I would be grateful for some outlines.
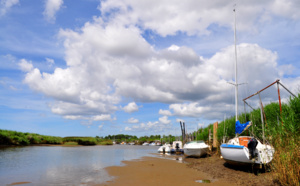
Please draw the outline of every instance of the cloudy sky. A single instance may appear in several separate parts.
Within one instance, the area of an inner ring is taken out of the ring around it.
[[[238,82],[246,84],[239,86],[239,113],[245,111],[241,100],[278,79],[295,94],[300,92],[300,1],[288,0],[233,0],[229,1],[221,0],[210,1],[202,0],[121,0],[117,1],[113,0],[44,0],[40,1],[26,0],[0,0],[0,128],[5,129],[59,136],[103,136],[120,133],[134,135],[169,134],[176,135],[180,133],[179,121],[185,121],[189,131],[230,116],[234,116],[234,87],[227,82],[234,82],[234,7],[236,11]],[[261,95],[265,103],[277,100],[276,85]],[[257,97],[249,101],[254,108],[258,105]],[[289,94],[281,88],[282,98],[287,99]]]

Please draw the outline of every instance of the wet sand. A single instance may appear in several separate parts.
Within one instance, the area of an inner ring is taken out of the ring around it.
[[[106,168],[109,174],[115,177],[114,181],[110,181],[100,185],[102,186],[105,185],[110,186],[141,185],[145,186],[160,185],[176,185],[180,186],[185,185],[199,185],[200,183],[197,183],[197,180],[209,180],[213,182],[209,183],[202,183],[204,185],[233,185],[235,184],[222,179],[214,180],[213,181],[212,177],[204,172],[188,167],[186,163],[181,163],[175,160],[160,158],[149,157],[145,157],[140,160],[132,161],[125,161],[125,166],[118,166],[110,167]]]
[[[176,160],[176,156],[171,156],[167,158],[145,157],[140,160],[130,161],[125,161],[125,166],[115,166],[106,168],[109,174],[115,178],[115,179],[100,185],[101,186],[107,185],[107,186],[140,185],[189,185],[256,185],[275,185],[272,179],[272,175],[270,172],[254,174],[251,168],[242,168],[238,166],[229,166],[224,160],[219,158],[216,154],[212,156],[203,158],[184,158],[183,163]],[[212,183],[199,183],[198,180],[210,180]],[[180,156],[179,159],[184,157]]]

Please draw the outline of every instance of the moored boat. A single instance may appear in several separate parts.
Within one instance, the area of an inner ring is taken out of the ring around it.
[[[265,143],[261,143],[259,139],[249,136],[239,136],[242,132],[246,130],[253,124],[250,120],[246,123],[242,124],[238,121],[238,88],[239,84],[237,80],[237,61],[236,38],[236,26],[234,29],[235,54],[235,83],[231,83],[235,86],[235,112],[236,121],[235,128],[236,138],[230,139],[227,143],[223,143],[220,147],[221,154],[225,161],[231,164],[250,164],[250,163],[259,165],[266,164],[272,161],[275,149],[273,147]],[[263,134],[263,140],[264,138],[264,132]],[[235,8],[234,11],[235,13]],[[262,121],[263,123],[263,118]]]
[[[183,153],[183,150],[182,141],[173,141],[171,149],[171,153]]]
[[[166,143],[167,144],[162,145],[164,146],[159,147],[158,152],[159,153],[170,153],[171,151],[171,145]]]
[[[147,142],[145,142],[141,145],[145,146],[149,146],[149,143]]]
[[[261,141],[254,137],[248,136],[236,136],[235,138],[231,139],[226,143],[223,143],[220,147],[221,154],[225,161],[231,164],[254,164],[261,165],[270,163],[272,161],[273,157],[275,151],[273,147],[267,144],[262,143]],[[248,122],[245,124],[240,124],[238,120],[236,123],[236,134],[242,133],[246,129],[251,126],[252,122]],[[242,127],[238,128],[239,126],[240,125],[244,125],[245,129],[242,130]]]
[[[195,141],[187,142],[183,147],[184,155],[187,156],[196,157],[200,157],[206,155],[209,149],[209,147],[208,145],[203,142],[205,141],[200,140],[199,141]]]

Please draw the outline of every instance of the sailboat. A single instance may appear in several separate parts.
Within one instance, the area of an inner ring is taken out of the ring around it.
[[[238,136],[243,132],[249,128],[253,123],[250,121],[242,125],[238,120],[238,92],[237,71],[237,61],[236,38],[236,14],[235,16],[234,34],[235,54],[235,83],[231,83],[235,86],[235,104],[236,126],[235,130],[236,136],[235,138],[231,139],[226,143],[223,143],[220,147],[221,154],[225,161],[231,164],[252,164],[261,165],[270,163],[273,159],[274,149],[272,146],[262,143],[256,138],[249,136]],[[235,14],[235,8],[234,11]]]

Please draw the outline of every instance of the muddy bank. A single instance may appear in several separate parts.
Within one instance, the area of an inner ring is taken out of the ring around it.
[[[268,172],[263,173],[261,172],[255,175],[252,171],[251,167],[244,168],[237,166],[232,166],[228,164],[222,159],[221,159],[216,155],[211,155],[213,156],[202,158],[185,158],[182,156],[171,156],[167,158],[144,157],[140,160],[124,162],[125,166],[118,166],[105,168],[109,174],[115,178],[114,180],[101,184],[101,186],[105,185],[109,186],[120,185],[199,185],[200,183],[206,185],[275,185],[272,179],[272,173]],[[209,180],[211,183],[201,183],[201,180]]]
[[[253,170],[251,166],[234,166],[227,163],[217,155],[213,155],[209,157],[195,159],[193,158],[185,158],[185,162],[187,163],[187,167],[209,174],[213,179],[222,179],[236,184],[237,185],[276,185],[272,177],[272,173],[268,171],[257,170]]]

